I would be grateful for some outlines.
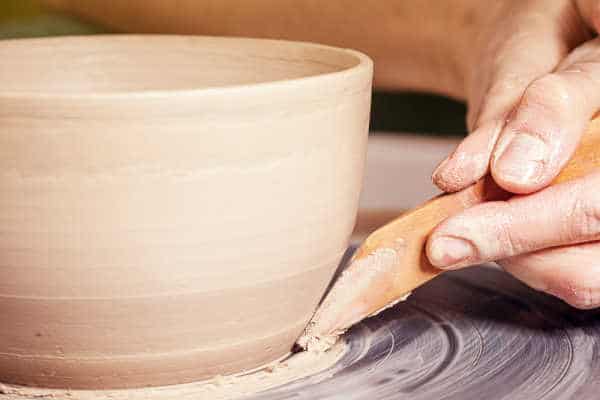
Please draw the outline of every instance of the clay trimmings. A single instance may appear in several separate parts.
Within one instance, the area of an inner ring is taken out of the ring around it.
[[[374,297],[389,290],[388,285],[394,278],[394,271],[400,263],[405,246],[403,242],[398,242],[395,248],[381,248],[363,258],[353,259],[335,283],[297,343],[303,348],[316,351],[323,351],[335,343],[337,338],[353,325],[367,316],[373,316],[407,298],[410,293],[378,309],[370,310],[370,299],[362,297],[357,298],[356,293],[370,292]]]
[[[8,399],[33,400],[41,398],[48,398],[62,400],[149,400],[156,400],[193,399],[231,400],[278,387],[302,378],[311,376],[315,383],[327,378],[328,374],[318,375],[334,365],[345,354],[346,344],[342,340],[325,353],[304,352],[298,353],[281,361],[272,363],[258,369],[254,372],[236,376],[218,376],[208,381],[185,384],[143,389],[107,390],[95,390],[75,391],[55,389],[42,389],[5,385],[0,384],[0,399],[5,395]]]

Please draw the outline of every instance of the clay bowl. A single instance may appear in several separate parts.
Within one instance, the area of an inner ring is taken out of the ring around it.
[[[180,383],[251,369],[286,355],[308,321],[345,250],[357,209],[366,149],[372,70],[370,59],[356,52],[311,44],[263,40],[167,36],[100,36],[0,41],[0,381],[35,386],[81,388],[131,387]]]

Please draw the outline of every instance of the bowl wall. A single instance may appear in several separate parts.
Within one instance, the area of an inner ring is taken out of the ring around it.
[[[370,60],[355,52],[310,44],[262,40],[164,36],[99,36],[95,37],[4,41],[0,45],[1,70],[0,98],[0,381],[38,386],[79,388],[128,387],[182,383],[253,368],[286,355],[310,318],[346,248],[357,209],[366,148],[372,70]],[[231,71],[244,71],[241,78]],[[118,64],[112,71],[109,60]]]

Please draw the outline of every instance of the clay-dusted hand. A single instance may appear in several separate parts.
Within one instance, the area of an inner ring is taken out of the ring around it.
[[[490,15],[485,33],[478,38],[482,43],[471,72],[465,74],[469,107],[468,122],[471,133],[433,174],[434,182],[445,191],[460,190],[490,172],[497,183],[510,192],[526,195],[508,201],[482,204],[449,219],[436,228],[428,241],[427,252],[431,263],[442,268],[457,268],[495,259],[508,271],[534,288],[548,292],[579,308],[594,308],[600,306],[600,192],[600,174],[546,189],[572,155],[589,120],[600,108],[600,38],[594,38],[600,29],[600,0],[503,1]]]

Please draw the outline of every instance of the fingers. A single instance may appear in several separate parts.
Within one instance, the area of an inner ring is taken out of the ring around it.
[[[488,202],[473,207],[458,215],[449,218],[438,226],[430,236],[426,248],[428,258],[433,265],[440,268],[453,269],[488,261],[498,260],[547,248],[591,241],[600,240],[600,173],[596,173],[585,178],[550,187],[533,195],[519,197],[503,202]]]
[[[588,309],[600,307],[600,241],[581,245],[545,250],[525,255],[513,257],[499,262],[502,267],[517,278],[532,287],[558,297],[574,307],[582,309]]]
[[[494,32],[480,58],[481,64],[474,66],[476,72],[469,87],[469,128],[472,132],[457,148],[453,154],[443,161],[433,174],[433,182],[445,192],[453,192],[463,189],[478,180],[489,171],[489,164],[492,153],[509,113],[517,103],[530,83],[536,79],[552,71],[573,47],[585,39],[581,32],[564,32],[562,19],[575,17],[576,11],[573,7],[566,14],[562,8],[544,14],[548,18],[540,18],[540,13],[527,13],[518,18],[502,17],[503,31]]]
[[[498,136],[503,126],[503,120],[492,120],[487,123],[482,125],[462,141],[452,155],[450,156],[439,165],[433,174],[432,179],[436,186],[445,192],[456,192],[472,184],[487,173],[489,166],[489,160],[495,145]]]
[[[498,79],[484,93],[486,97],[482,98],[479,106],[476,111],[478,116],[471,124],[475,128],[458,146],[453,153],[440,164],[433,173],[432,178],[435,185],[445,192],[455,192],[463,189],[477,181],[488,172],[490,159],[500,133],[504,127],[507,116],[512,107],[517,103],[528,84],[537,77],[551,70],[558,61],[558,57],[550,57],[548,63],[516,63],[506,68],[496,79]],[[517,51],[514,56],[519,56]]]
[[[491,172],[496,182],[505,189],[514,193],[531,193],[549,185],[568,161],[577,147],[580,137],[593,115],[600,107],[600,39],[596,39],[579,47],[561,63],[555,72],[547,75],[533,82],[526,90],[520,102],[511,115],[498,140],[491,159]]]

